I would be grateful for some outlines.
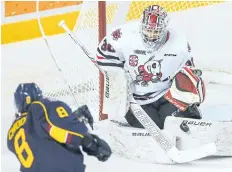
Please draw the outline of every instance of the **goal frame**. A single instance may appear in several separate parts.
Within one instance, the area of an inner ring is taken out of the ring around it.
[[[104,1],[98,1],[98,30],[99,34],[98,35],[98,43],[100,43],[102,39],[106,36],[106,2]],[[99,118],[100,122],[102,120],[108,119],[108,114],[103,114],[103,108],[104,90],[104,75],[100,70],[99,72],[99,104],[100,102],[99,109]]]

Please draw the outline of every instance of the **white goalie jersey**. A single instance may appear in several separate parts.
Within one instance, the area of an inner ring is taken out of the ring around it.
[[[109,70],[115,68],[123,68],[130,72],[134,85],[133,95],[140,105],[148,104],[153,102],[157,100],[165,94],[170,87],[172,79],[179,68],[185,65],[189,66],[193,66],[193,61],[192,57],[190,53],[190,47],[186,39],[181,35],[177,33],[173,30],[168,30],[168,33],[165,39],[165,43],[156,51],[151,51],[147,50],[139,31],[139,22],[135,21],[124,25],[116,29],[111,33],[110,33],[102,40],[97,49],[96,61],[99,66],[104,70]]]

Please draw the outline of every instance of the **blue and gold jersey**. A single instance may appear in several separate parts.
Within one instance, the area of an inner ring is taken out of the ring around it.
[[[9,150],[13,152],[17,157],[21,164],[21,172],[58,172],[71,172],[84,171],[85,167],[83,163],[83,156],[79,148],[81,141],[87,132],[87,128],[84,123],[78,121],[76,116],[72,114],[71,108],[63,102],[59,101],[52,101],[48,99],[41,99],[43,100],[33,102],[28,112],[15,120],[8,132],[7,142]]]

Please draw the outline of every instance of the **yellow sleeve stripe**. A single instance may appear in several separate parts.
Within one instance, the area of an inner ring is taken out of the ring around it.
[[[43,108],[46,120],[51,127],[50,132],[49,132],[52,137],[56,140],[61,143],[65,143],[67,139],[68,134],[71,134],[79,137],[84,138],[84,136],[82,134],[70,131],[59,127],[54,125],[50,120],[48,116],[47,110],[45,106],[42,102],[38,101],[35,101],[31,104],[37,104],[41,105],[42,109]]]
[[[61,143],[66,143],[68,134],[68,132],[64,130],[62,130],[59,128],[55,127],[51,127],[50,131],[49,132],[50,136],[57,141]]]
[[[20,115],[25,116],[27,115],[27,112],[25,112]]]

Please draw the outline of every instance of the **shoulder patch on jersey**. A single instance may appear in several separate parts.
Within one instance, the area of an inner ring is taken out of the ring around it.
[[[121,29],[116,29],[118,30],[113,31],[111,35],[112,35],[113,39],[113,40],[117,41],[120,37],[121,39],[122,34]]]

